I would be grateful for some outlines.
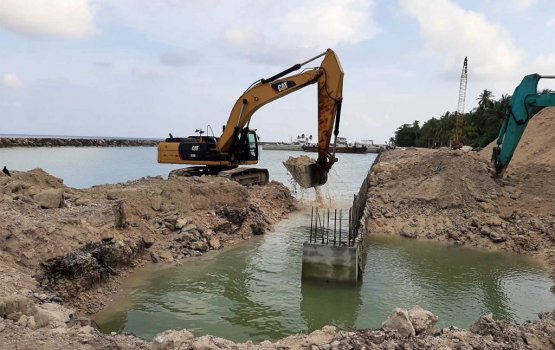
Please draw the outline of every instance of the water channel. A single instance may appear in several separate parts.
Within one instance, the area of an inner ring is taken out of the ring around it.
[[[211,334],[237,341],[275,339],[299,332],[309,332],[328,324],[352,328],[379,327],[395,307],[409,307],[419,305],[439,315],[441,326],[455,325],[466,328],[481,315],[492,312],[496,317],[516,322],[536,318],[536,313],[555,308],[555,297],[549,290],[551,282],[547,273],[535,262],[518,255],[486,252],[472,249],[392,237],[373,237],[370,241],[366,266],[362,284],[357,287],[301,282],[302,243],[308,238],[307,213],[297,213],[277,226],[275,231],[260,238],[203,259],[187,260],[183,265],[154,272],[144,271],[136,275],[127,290],[96,317],[104,332],[130,332],[148,338],[164,330],[188,328],[198,335]]]

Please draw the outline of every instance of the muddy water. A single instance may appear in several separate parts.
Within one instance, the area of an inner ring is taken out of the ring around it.
[[[549,290],[551,282],[546,271],[529,259],[512,254],[490,253],[462,247],[456,247],[392,237],[375,237],[371,239],[363,282],[358,288],[300,282],[301,270],[302,244],[308,237],[308,213],[297,213],[276,227],[275,231],[256,240],[202,260],[189,260],[180,266],[152,273],[143,273],[134,277],[134,285],[128,290],[130,297],[123,303],[118,299],[96,318],[104,331],[129,332],[148,338],[166,329],[192,329],[197,335],[211,334],[237,341],[275,339],[299,332],[308,332],[327,324],[359,328],[378,327],[395,307],[408,307],[419,305],[432,311],[440,317],[440,324],[467,327],[481,315],[492,312],[496,317],[517,322],[535,318],[538,312],[555,308],[555,296]]]

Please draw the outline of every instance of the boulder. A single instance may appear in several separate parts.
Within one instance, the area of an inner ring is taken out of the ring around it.
[[[176,227],[181,229],[181,232],[190,232],[194,230],[197,230],[197,226],[193,224],[186,224],[180,227]]]
[[[162,259],[168,262],[172,262],[174,261],[173,254],[172,256],[171,252],[164,250],[165,251],[161,251],[158,256]]]
[[[184,349],[189,348],[195,336],[190,332],[184,329],[179,331],[173,330],[168,330],[158,334],[153,340],[151,349],[155,350]]]
[[[59,208],[63,207],[64,203],[64,193],[63,189],[45,189],[38,193],[34,198],[38,202],[42,208]]]
[[[405,225],[402,229],[400,233],[401,236],[408,238],[417,238],[418,235],[415,228],[408,225]]]
[[[151,208],[156,211],[160,211],[161,210],[162,202],[162,197],[158,195],[151,198]]]
[[[415,330],[410,320],[408,311],[404,309],[396,308],[391,316],[387,320],[382,323],[382,328],[385,329],[394,330],[404,337],[413,336],[416,334]]]
[[[217,250],[221,248],[221,242],[219,238],[215,237],[211,237],[209,240],[209,245],[215,250]]]
[[[200,240],[191,243],[190,246],[191,249],[199,251],[204,252],[208,251],[209,249],[207,242],[204,240]]]
[[[426,333],[432,330],[434,326],[438,321],[438,317],[431,312],[424,309],[418,306],[417,306],[408,311],[409,319],[414,329],[416,334]]]
[[[189,221],[189,220],[185,218],[178,218],[176,222],[175,227],[177,229],[181,229],[190,222]]]
[[[37,327],[42,327],[48,325],[52,325],[56,327],[65,327],[67,322],[69,322],[72,311],[69,309],[67,309],[61,305],[53,303],[45,303],[38,306],[35,316],[34,315]]]
[[[36,308],[33,302],[28,298],[24,296],[20,295],[15,295],[11,296],[0,298],[0,317],[6,318],[8,315],[19,312],[23,314],[29,315],[34,313]]]
[[[490,233],[489,237],[492,242],[497,243],[505,242],[507,240],[505,236],[501,234],[495,233],[497,232],[493,232],[491,233]]]

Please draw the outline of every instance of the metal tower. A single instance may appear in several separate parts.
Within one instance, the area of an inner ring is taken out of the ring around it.
[[[453,147],[455,149],[459,149],[463,146],[462,141],[462,130],[463,116],[465,103],[467,83],[467,66],[468,62],[467,57],[465,57],[461,74],[460,81],[459,98],[458,102],[458,106],[456,114],[456,127],[454,140]]]

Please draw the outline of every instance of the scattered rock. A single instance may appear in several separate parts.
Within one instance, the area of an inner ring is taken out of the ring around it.
[[[157,335],[153,340],[151,350],[164,350],[181,349],[185,349],[189,348],[195,336],[190,332],[184,329],[179,331],[173,330],[168,330],[164,332]]]
[[[175,225],[176,229],[181,229],[186,225],[189,223],[189,219],[183,218],[178,218]]]
[[[215,237],[211,237],[209,241],[209,245],[215,250],[219,250],[221,247],[221,242],[219,238]]]
[[[396,308],[391,316],[387,320],[382,323],[382,328],[385,329],[394,330],[404,337],[413,336],[416,334],[414,327],[411,322],[409,318],[409,314],[407,310]]]
[[[429,311],[423,309],[423,308],[417,306],[417,307],[413,308],[408,311],[408,316],[410,321],[414,328],[416,335],[423,333],[432,331],[434,327],[438,320],[438,317]]]
[[[127,227],[128,224],[126,218],[124,202],[120,200],[116,202],[112,208],[113,210],[115,223],[114,224],[116,228],[123,228]]]
[[[160,211],[161,210],[162,202],[162,197],[158,195],[151,198],[151,208],[156,211]]]
[[[490,238],[492,242],[497,243],[505,242],[507,239],[505,235],[499,234],[495,232],[491,232],[489,235]]]
[[[53,208],[59,208],[63,207],[64,203],[64,193],[63,189],[45,189],[38,193],[34,198],[40,205],[41,207],[46,209]]]
[[[254,235],[263,235],[266,231],[266,226],[264,223],[260,222],[257,222],[252,224],[251,223],[250,227]]]
[[[173,262],[174,260],[173,255],[168,251],[162,251],[157,255],[163,260],[169,262]]]

